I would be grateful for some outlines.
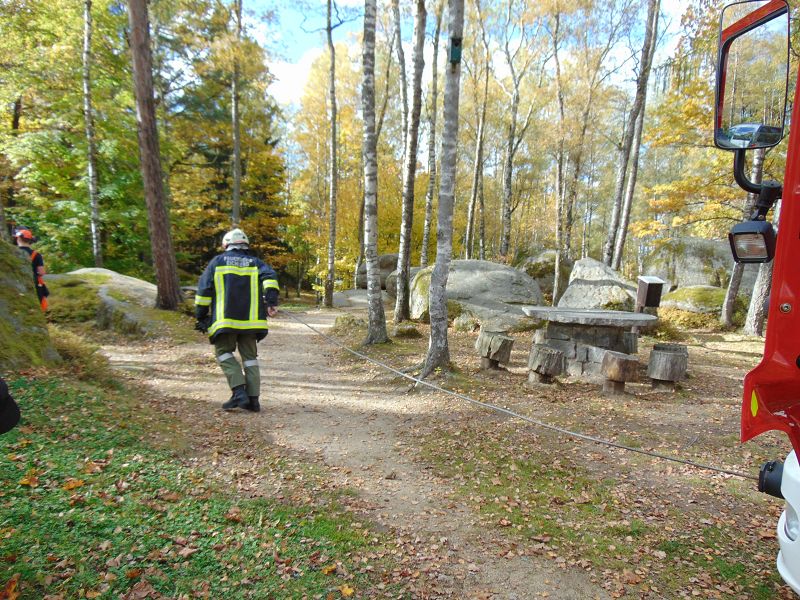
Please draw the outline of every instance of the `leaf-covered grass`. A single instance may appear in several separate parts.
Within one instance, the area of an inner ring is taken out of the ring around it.
[[[693,591],[713,590],[712,597],[726,598],[745,597],[765,600],[778,597],[782,582],[775,569],[763,569],[764,559],[778,550],[769,533],[748,523],[735,526],[727,518],[698,505],[690,509],[680,506],[681,498],[668,499],[669,489],[636,484],[624,468],[615,476],[613,467],[605,476],[574,458],[583,454],[571,449],[562,453],[552,447],[553,439],[517,435],[514,425],[495,427],[489,432],[482,418],[467,425],[442,425],[431,430],[422,440],[420,459],[434,466],[438,474],[452,481],[457,491],[484,515],[486,522],[509,533],[549,559],[601,573],[600,578],[615,597],[680,597]],[[741,503],[744,512],[759,510],[751,501]]]
[[[0,494],[0,586],[19,573],[20,598],[116,598],[135,591],[147,597],[282,598],[321,595],[325,597],[345,597],[354,591],[383,589],[382,567],[383,541],[337,509],[335,502],[311,505],[289,504],[266,498],[242,498],[222,488],[202,470],[188,467],[170,448],[183,445],[178,439],[166,448],[153,443],[158,421],[121,393],[56,378],[17,378],[9,384],[22,409],[23,423],[2,438],[5,452],[0,459],[0,476],[5,483]],[[176,426],[163,423],[165,437],[176,437]]]
[[[108,277],[92,274],[85,274],[81,275],[65,275],[55,279],[49,279],[47,283],[51,293],[49,299],[48,321],[52,323],[65,324],[82,323],[95,320],[100,303],[98,292],[99,287],[108,281]]]

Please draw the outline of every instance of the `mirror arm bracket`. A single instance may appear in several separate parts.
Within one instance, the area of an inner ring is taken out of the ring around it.
[[[751,182],[745,173],[745,163],[746,149],[742,148],[737,148],[734,152],[734,177],[737,184],[745,191],[755,195],[759,195],[762,189],[762,185]]]
[[[761,183],[761,189],[749,220],[758,221],[765,221],[768,213],[777,200],[782,197],[782,188],[781,184],[773,180],[767,180]]]
[[[782,197],[782,187],[779,182],[772,180],[766,180],[759,184],[750,181],[745,173],[745,157],[746,149],[741,148],[734,150],[734,177],[737,184],[744,190],[758,196],[750,216],[751,221],[765,221],[767,214],[776,201]]]

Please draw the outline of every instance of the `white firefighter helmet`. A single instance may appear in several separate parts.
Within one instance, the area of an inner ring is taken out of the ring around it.
[[[249,240],[245,233],[239,228],[235,228],[225,234],[223,238],[222,243],[223,248],[226,248],[231,245],[249,245]]]

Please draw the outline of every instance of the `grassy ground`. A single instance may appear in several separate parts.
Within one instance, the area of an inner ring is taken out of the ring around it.
[[[777,547],[774,530],[783,503],[755,491],[755,482],[677,465],[574,440],[443,397],[442,417],[412,427],[418,461],[452,483],[456,495],[473,506],[488,527],[502,532],[523,552],[545,556],[563,565],[583,568],[615,598],[790,598],[795,596],[781,581],[774,566]],[[677,393],[654,392],[645,384],[632,385],[623,398],[605,398],[596,384],[570,380],[551,387],[525,388],[527,351],[532,343],[527,334],[515,335],[517,341],[508,372],[482,373],[473,346],[475,334],[449,332],[451,357],[459,370],[439,380],[443,386],[546,422],[628,445],[755,475],[762,461],[783,457],[790,447],[779,434],[769,434],[745,445],[737,443],[741,377],[758,362],[761,345],[734,334],[693,332],[685,336],[690,353],[690,377]],[[421,324],[422,340],[394,340],[392,344],[359,349],[400,369],[416,364],[426,354],[427,328]],[[365,334],[355,325],[338,330],[339,338],[355,348]],[[351,369],[379,371],[342,352],[341,363]],[[653,340],[642,340],[639,357],[645,362]]]
[[[135,391],[122,387],[100,363],[88,357],[80,339],[69,340],[73,358],[60,372],[11,378],[10,387],[21,408],[24,422],[2,439],[6,451],[0,459],[0,476],[6,485],[0,494],[0,582],[9,597],[30,598],[274,598],[400,597],[404,592],[390,581],[385,539],[354,519],[339,503],[341,492],[318,491],[279,497],[264,493],[238,494],[214,472],[220,450],[206,447],[211,438],[240,441],[251,471],[314,485],[314,474],[281,458],[263,441],[241,438],[237,431],[193,431],[191,424],[152,408],[153,399],[138,398]]]

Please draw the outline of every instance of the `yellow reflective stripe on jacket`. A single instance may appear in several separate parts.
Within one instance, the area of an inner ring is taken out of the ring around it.
[[[218,266],[215,270],[215,275],[220,273],[225,274],[233,274],[249,276],[253,273],[258,273],[258,268],[255,266],[242,267],[232,266]]]
[[[203,296],[196,296],[195,299],[195,306],[210,306],[212,299],[211,297]]]
[[[217,269],[214,274],[214,285],[216,292],[215,313],[214,321],[219,321],[224,319],[224,306],[225,290],[223,273],[220,272],[220,269]]]
[[[269,289],[274,289],[279,290],[279,285],[277,280],[273,279],[268,279],[264,281],[263,288],[264,290]]]
[[[258,282],[258,271],[257,267],[252,267],[252,271],[250,275],[250,311],[249,320],[254,322],[258,320],[259,297]]]
[[[268,329],[268,323],[266,320],[250,321],[245,321],[229,319],[225,319],[227,320],[215,321],[209,329],[207,334],[212,335],[218,330],[222,328],[237,329],[242,330],[259,329],[261,330]]]

